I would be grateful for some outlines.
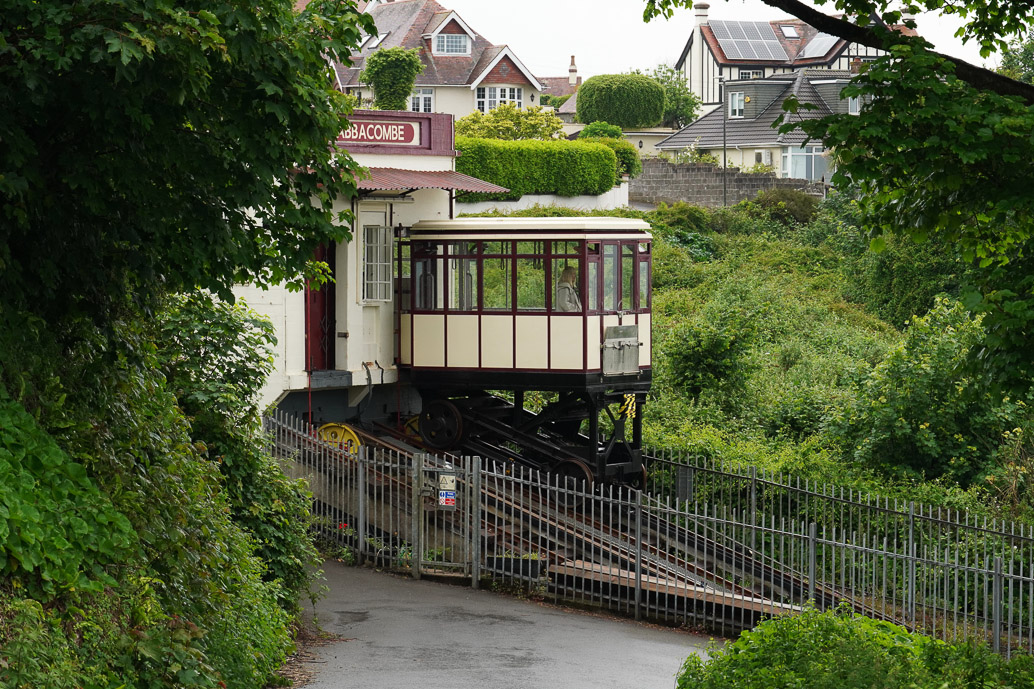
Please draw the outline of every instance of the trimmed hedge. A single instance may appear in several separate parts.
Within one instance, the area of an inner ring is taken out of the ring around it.
[[[622,138],[608,138],[585,137],[578,140],[606,145],[613,150],[617,158],[618,174],[623,175],[627,174],[632,179],[642,174],[642,163],[637,149],[628,141]]]
[[[461,155],[456,162],[456,171],[511,189],[508,194],[472,194],[463,198],[470,201],[493,200],[516,200],[527,194],[554,194],[567,197],[582,195],[598,195],[608,191],[616,184],[617,158],[613,149],[603,144],[561,140],[551,141],[522,140],[510,141],[457,137],[456,146]]]
[[[635,74],[610,74],[591,77],[584,82],[578,91],[577,108],[577,121],[590,123],[600,121],[616,125],[624,129],[655,126],[661,122],[664,116],[665,90],[657,81],[647,76]]]

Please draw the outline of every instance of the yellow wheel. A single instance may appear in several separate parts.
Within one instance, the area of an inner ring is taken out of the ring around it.
[[[350,454],[355,455],[362,443],[355,431],[345,424],[335,423],[327,423],[320,427],[317,432],[317,437],[322,441],[340,446]]]

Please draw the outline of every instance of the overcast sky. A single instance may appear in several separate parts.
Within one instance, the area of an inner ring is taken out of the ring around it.
[[[498,0],[438,0],[443,7],[456,11],[470,26],[495,44],[507,44],[536,76],[566,76],[571,54],[575,55],[579,74],[586,78],[598,74],[624,72],[634,68],[649,70],[661,63],[673,64],[679,57],[693,25],[693,10],[678,9],[671,19],[655,19],[647,24],[642,19],[644,0],[519,0],[509,3]],[[919,16],[919,32],[940,50],[977,64],[983,64],[976,47],[953,37],[957,25],[936,16]],[[709,18],[730,20],[769,20],[782,18],[788,15],[757,0],[710,0]]]

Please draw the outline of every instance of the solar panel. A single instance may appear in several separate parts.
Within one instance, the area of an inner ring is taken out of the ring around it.
[[[824,56],[836,43],[839,39],[837,37],[823,33],[819,33],[811,40],[800,55],[801,58],[815,58]]]
[[[770,24],[765,22],[728,21],[712,20],[709,25],[722,50],[728,59],[737,60],[768,60],[787,61],[786,51],[779,42]]]

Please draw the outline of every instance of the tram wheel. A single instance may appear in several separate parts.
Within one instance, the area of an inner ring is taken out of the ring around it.
[[[328,423],[319,427],[317,431],[317,437],[322,441],[332,444],[337,444],[347,451],[351,455],[355,455],[362,443],[355,431],[347,425],[339,423]]]
[[[593,482],[592,470],[583,460],[571,458],[561,461],[551,470],[555,479],[552,485],[557,486],[561,489],[557,492],[556,501],[559,505],[577,507],[585,499],[577,493],[588,492]]]
[[[463,424],[462,415],[458,407],[449,400],[434,400],[424,406],[419,417],[419,435],[426,444],[435,449],[446,450],[454,448],[459,444],[463,433]]]

